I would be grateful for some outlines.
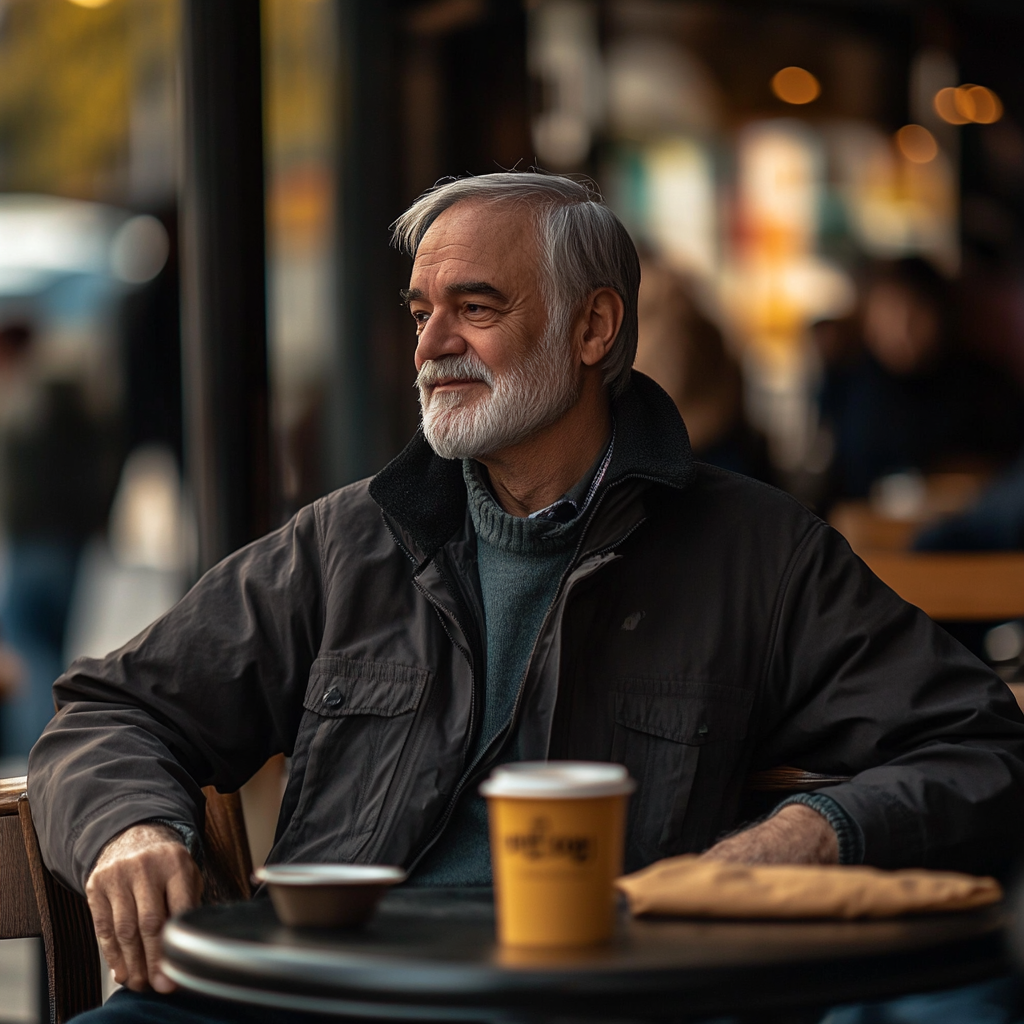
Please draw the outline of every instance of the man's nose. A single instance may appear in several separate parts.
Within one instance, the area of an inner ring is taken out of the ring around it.
[[[444,356],[463,354],[468,349],[465,341],[452,318],[439,310],[435,310],[420,330],[415,355],[417,371],[426,361],[440,358]]]

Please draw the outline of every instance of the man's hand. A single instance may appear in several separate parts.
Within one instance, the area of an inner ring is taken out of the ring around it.
[[[141,824],[128,829],[111,840],[103,849],[86,883],[86,892],[101,950],[117,981],[135,991],[143,991],[149,984],[158,992],[169,993],[176,986],[159,971],[162,928],[167,918],[197,905],[202,889],[202,879],[197,866],[176,832],[168,826],[157,824]]]
[[[822,815],[806,806],[792,803],[760,824],[718,842],[701,856],[706,859],[749,864],[838,864],[839,848],[836,833]]]

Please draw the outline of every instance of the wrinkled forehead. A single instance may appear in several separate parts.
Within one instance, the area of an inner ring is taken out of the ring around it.
[[[539,273],[542,253],[535,210],[523,203],[466,200],[455,204],[441,213],[426,231],[417,249],[413,265],[413,278],[419,273],[437,272],[443,269],[462,274],[471,268],[492,273],[510,273],[516,276]]]

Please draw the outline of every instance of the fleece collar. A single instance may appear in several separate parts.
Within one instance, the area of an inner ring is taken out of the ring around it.
[[[371,480],[369,488],[372,498],[414,541],[424,558],[429,558],[466,524],[467,496],[461,460],[445,460],[434,454],[420,428],[404,450]],[[653,380],[634,370],[628,388],[612,405],[617,431],[612,461],[606,474],[605,489],[629,478],[639,478],[683,490],[690,482],[694,471],[694,461],[686,429],[673,401]]]

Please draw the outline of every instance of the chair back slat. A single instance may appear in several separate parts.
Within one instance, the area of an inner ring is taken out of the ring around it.
[[[0,939],[33,937],[41,934],[40,920],[19,816],[15,813],[0,815],[0,921]]]
[[[63,1024],[79,1014],[101,1005],[102,991],[98,949],[91,916],[86,899],[62,885],[43,864],[27,795],[19,801],[18,807],[25,851],[39,915],[50,998],[50,1024]]]
[[[211,787],[205,787],[206,802],[203,875],[204,879],[204,903],[216,903],[250,899],[252,893],[251,884],[252,866],[241,801],[239,793],[221,794]]]

